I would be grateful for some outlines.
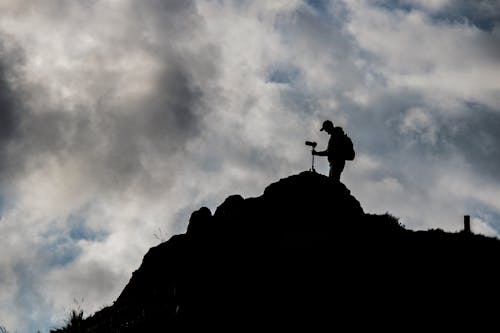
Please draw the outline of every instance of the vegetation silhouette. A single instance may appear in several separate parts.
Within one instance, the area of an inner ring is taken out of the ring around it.
[[[113,304],[78,322],[78,330],[67,327],[52,332],[148,332],[226,331],[307,329],[307,331],[340,329],[347,326],[350,330],[361,329],[421,327],[436,327],[436,320],[450,329],[449,323],[462,323],[483,318],[496,309],[488,300],[498,300],[500,242],[496,239],[466,232],[448,233],[440,230],[418,231],[407,230],[393,216],[366,214],[358,201],[342,183],[314,172],[305,172],[271,183],[259,197],[245,199],[238,195],[229,196],[212,214],[206,206],[192,213],[186,233],[173,236],[167,241],[150,249],[117,300]]]
[[[66,320],[66,324],[64,328],[56,329],[50,331],[55,333],[60,332],[67,332],[76,333],[85,332],[89,331],[88,327],[85,325],[83,315],[84,317],[84,313],[83,310],[79,309],[73,309],[69,314],[67,319]]]

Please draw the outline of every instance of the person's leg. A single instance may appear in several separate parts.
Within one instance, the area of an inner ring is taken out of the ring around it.
[[[330,165],[330,170],[329,177],[334,180],[340,181],[340,177],[343,170],[345,166],[345,160],[336,160],[338,161],[333,161]]]

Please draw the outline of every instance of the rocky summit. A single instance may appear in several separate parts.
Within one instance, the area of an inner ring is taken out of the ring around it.
[[[500,242],[496,239],[466,232],[448,233],[441,230],[417,231],[407,230],[393,216],[367,214],[345,185],[313,172],[305,172],[281,180],[267,187],[262,196],[246,199],[238,195],[229,196],[213,213],[205,206],[192,213],[186,233],[174,236],[149,251],[114,304],[99,311],[85,319],[70,321],[68,325],[52,332],[121,332],[238,331],[290,330],[319,331],[391,328],[402,330],[436,321],[449,327],[453,323],[483,321],[497,307],[488,305],[498,299],[500,276]]]

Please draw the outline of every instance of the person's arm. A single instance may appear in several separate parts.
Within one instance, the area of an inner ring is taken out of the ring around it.
[[[317,151],[313,150],[312,153],[313,155],[320,156],[328,156],[328,150],[321,151]]]

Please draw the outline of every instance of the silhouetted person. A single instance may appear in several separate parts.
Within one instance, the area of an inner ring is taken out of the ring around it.
[[[345,137],[346,137],[342,128],[340,127],[335,127],[330,120],[325,120],[320,131],[326,131],[330,136],[329,142],[326,150],[317,152],[313,148],[312,154],[319,156],[327,156],[330,166],[329,176],[331,179],[339,181],[340,180],[340,176],[345,166],[345,155],[344,151]]]

